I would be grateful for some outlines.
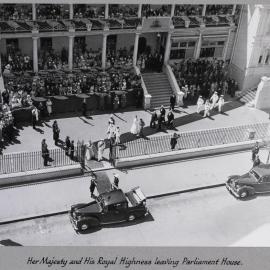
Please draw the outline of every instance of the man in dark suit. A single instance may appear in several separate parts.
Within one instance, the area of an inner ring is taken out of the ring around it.
[[[150,128],[155,128],[157,119],[158,119],[156,111],[153,111],[151,117],[150,124]]]
[[[166,111],[163,105],[161,105],[160,111],[161,119],[162,123],[165,123],[165,117]]]
[[[172,150],[174,150],[176,145],[177,145],[177,140],[179,137],[179,135],[175,134],[177,133],[174,133],[170,141],[171,149]]]
[[[53,138],[56,146],[58,143],[59,139],[60,129],[59,129],[57,121],[55,120],[53,124]]]
[[[167,120],[167,127],[173,129],[174,127],[173,120],[174,122],[174,115],[172,111],[170,110],[168,113],[167,118],[168,122]]]
[[[171,110],[174,110],[176,101],[176,97],[174,93],[173,95],[170,96],[170,106]]]
[[[49,152],[48,147],[46,143],[46,141],[44,138],[42,141],[41,149],[42,147],[41,151],[42,149],[42,157],[44,162],[44,166],[48,166]]]
[[[257,154],[258,156],[259,150],[259,144],[260,143],[256,142],[252,149],[252,159],[253,163],[256,157]]]

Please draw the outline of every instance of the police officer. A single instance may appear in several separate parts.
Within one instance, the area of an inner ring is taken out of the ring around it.
[[[256,142],[252,149],[252,159],[253,163],[256,157],[257,154],[258,156],[259,150],[259,144],[260,143]]]
[[[114,174],[114,180],[112,185],[112,189],[114,190],[117,190],[119,187],[119,175],[118,174]]]
[[[90,185],[89,190],[90,188],[91,197],[95,196],[94,195],[94,192],[97,185],[96,178],[93,176],[92,175]]]

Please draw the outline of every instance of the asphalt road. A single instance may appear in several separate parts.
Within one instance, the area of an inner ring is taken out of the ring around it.
[[[246,201],[240,201],[231,196],[225,187],[218,188],[193,192],[156,199],[148,200],[148,205],[151,215],[145,219],[129,223],[124,223],[120,225],[110,225],[94,231],[90,231],[84,234],[76,234],[69,221],[68,215],[62,215],[46,218],[37,219],[29,221],[0,226],[0,243],[3,245],[13,244],[9,241],[2,241],[9,239],[17,244],[28,246],[32,245],[43,246],[57,245],[70,246],[149,246],[264,246],[270,246],[270,240],[269,231],[270,223],[269,206],[270,196],[258,196]]]

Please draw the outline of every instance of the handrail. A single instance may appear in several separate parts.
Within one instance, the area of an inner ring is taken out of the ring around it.
[[[145,110],[150,109],[151,104],[151,100],[152,96],[149,94],[145,84],[142,76],[138,67],[136,66],[134,66],[135,71],[137,75],[141,77],[141,86],[143,90],[144,94],[144,108]]]

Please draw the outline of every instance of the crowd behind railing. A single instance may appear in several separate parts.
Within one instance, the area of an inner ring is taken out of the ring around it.
[[[49,19],[54,20],[69,19],[70,12],[70,8],[68,4],[58,5],[60,4],[36,4],[36,20],[44,20]],[[4,21],[13,20],[32,20],[32,5],[8,4],[0,4],[0,20]],[[101,19],[105,17],[105,5],[75,4],[73,8],[73,18],[92,18]],[[138,17],[138,5],[134,4],[127,5],[109,4],[108,16],[111,18],[121,18]],[[142,17],[157,16],[171,16],[171,5],[156,5],[142,4]],[[194,15],[199,16],[203,15],[203,5],[190,5],[186,4],[184,5],[175,5],[174,16],[192,16]],[[205,15],[221,15],[232,14],[233,9],[233,5],[206,5]]]
[[[228,61],[219,60],[214,58],[212,59],[191,59],[183,60],[177,63],[172,64],[171,66],[180,89],[184,94],[184,99],[194,101],[200,96],[207,100],[209,100],[215,92],[219,96],[223,95],[224,96],[228,94],[234,97],[236,92],[239,90],[237,82],[229,77],[228,68]]]

